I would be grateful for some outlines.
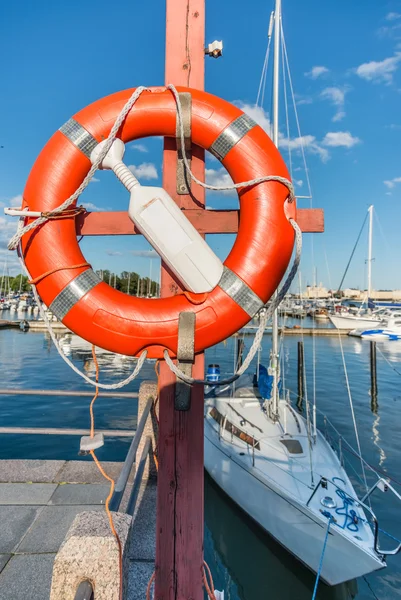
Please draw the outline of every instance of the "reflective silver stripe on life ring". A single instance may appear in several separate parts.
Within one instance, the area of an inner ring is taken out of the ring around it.
[[[74,279],[58,294],[49,307],[50,311],[61,321],[73,307],[81,298],[101,281],[100,279],[92,269],[88,269],[80,274]]]
[[[81,125],[76,121],[72,117],[58,130],[62,133],[82,152],[89,158],[93,150],[98,144],[97,140]]]
[[[210,147],[209,150],[214,156],[220,160],[223,160],[228,153],[250,130],[254,128],[257,124],[252,118],[245,114],[243,114],[227,126]]]
[[[228,268],[224,266],[223,274],[218,284],[221,289],[231,298],[252,318],[264,305],[263,301],[259,298],[245,282],[232,271]]]

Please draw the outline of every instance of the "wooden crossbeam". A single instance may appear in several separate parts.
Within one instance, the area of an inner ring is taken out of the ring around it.
[[[88,212],[78,215],[76,222],[77,235],[91,236],[102,235],[133,235],[141,233],[135,228],[126,211],[108,211],[106,212]],[[239,210],[217,210],[189,209],[184,211],[189,220],[202,234],[237,233],[239,220]],[[297,209],[297,221],[303,233],[320,233],[324,231],[324,214],[323,209]]]

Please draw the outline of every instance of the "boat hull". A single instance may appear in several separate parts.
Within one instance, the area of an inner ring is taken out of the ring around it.
[[[223,451],[214,432],[206,424],[205,439],[205,468],[213,479],[231,498],[241,508],[269,534],[310,569],[316,573],[319,566],[327,525],[324,521],[320,522],[310,514],[309,510],[300,505],[292,498],[284,496],[282,492],[272,484],[262,480],[251,473],[245,466]],[[332,526],[327,543],[321,576],[324,581],[330,585],[336,585],[386,566],[377,557],[367,552],[357,552],[357,546],[341,534]]]
[[[380,319],[370,319],[356,316],[352,315],[330,315],[329,318],[333,325],[338,329],[350,329],[348,330],[373,328],[380,324]]]

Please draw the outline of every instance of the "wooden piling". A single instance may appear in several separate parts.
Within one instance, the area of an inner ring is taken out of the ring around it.
[[[378,390],[377,385],[377,366],[376,345],[376,341],[370,340],[370,366],[371,386],[370,390],[371,396],[371,409],[373,413],[377,413],[378,408],[377,397]]]
[[[300,412],[304,411],[303,410],[304,388],[304,341],[298,341],[298,388],[297,407]]]

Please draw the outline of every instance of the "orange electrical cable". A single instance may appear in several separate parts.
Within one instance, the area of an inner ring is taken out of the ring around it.
[[[151,591],[151,587],[155,579],[155,573],[154,571],[148,583],[147,589],[146,592],[146,600],[151,600],[150,591]]]
[[[106,473],[96,456],[94,450],[90,450],[90,453],[97,467],[104,478],[110,482],[110,489],[109,494],[105,502],[105,510],[109,520],[110,528],[116,540],[118,548],[119,560],[120,587],[119,592],[119,599],[122,600],[123,588],[123,575],[122,544],[114,525],[113,517],[109,508],[109,504],[114,492],[115,484],[114,480]],[[99,394],[99,387],[96,385],[95,395],[91,401],[89,409],[90,411],[90,437],[94,438],[95,426],[93,406]],[[96,373],[96,383],[99,379],[99,367],[96,355],[96,349],[94,345],[92,345],[92,355],[94,362]]]
[[[208,596],[210,600],[216,600],[216,597],[214,593],[214,584],[212,575],[211,571],[206,561],[203,561],[202,572],[202,577],[204,586]],[[148,583],[146,593],[146,600],[151,600],[150,594],[152,585],[155,579],[155,573],[154,571]],[[208,577],[210,581],[210,585],[208,581]]]

